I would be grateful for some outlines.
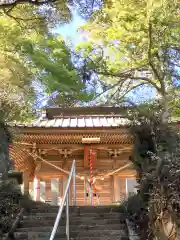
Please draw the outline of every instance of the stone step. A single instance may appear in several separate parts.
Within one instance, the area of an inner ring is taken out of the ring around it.
[[[81,224],[79,225],[70,225],[70,231],[78,232],[81,231],[81,232],[83,231],[100,230],[100,231],[105,229],[108,230],[120,230],[125,228],[125,225],[115,224],[97,225],[90,225],[92,224],[86,225]],[[52,227],[48,226],[44,227],[27,227],[23,226],[23,227],[18,229],[18,232],[51,232],[53,227],[53,224]],[[67,231],[66,230],[66,226],[65,225],[63,226],[60,225],[58,228],[58,231],[63,232]]]
[[[118,217],[122,219],[124,219],[124,215],[123,214],[114,212],[110,213],[97,213],[93,212],[91,213],[70,213],[70,218],[77,217],[81,217],[98,218],[109,218]],[[33,213],[26,215],[23,216],[25,217],[29,217],[31,218],[32,216],[36,217],[40,217],[40,218],[44,217],[44,218],[48,217],[52,217],[56,218],[57,214],[57,212],[54,213],[48,212],[49,213],[45,212],[45,213],[38,212],[34,213]],[[65,213],[63,213],[62,216],[62,218],[65,217]]]
[[[70,213],[104,213],[119,212],[119,208],[117,207],[111,208],[113,207],[70,207],[69,210]],[[41,213],[48,212],[58,212],[59,207],[57,206],[41,206],[43,207],[32,208],[32,213],[43,212]],[[64,210],[65,212],[65,207]]]
[[[83,223],[88,224],[93,222],[96,223],[104,223],[104,221],[108,221],[109,222],[111,221],[120,223],[124,224],[125,222],[125,218],[121,218],[117,216],[101,217],[97,216],[93,217],[81,216],[83,217],[71,217],[69,218],[71,223]],[[33,221],[37,223],[38,224],[44,222],[54,222],[56,218],[56,216],[50,216],[52,215],[44,216],[35,216],[31,215],[33,216],[24,216],[22,220],[21,221],[22,223],[25,222],[27,223],[28,221],[31,222]],[[62,217],[60,220],[60,224],[64,224],[66,222],[66,218],[67,217],[63,216]]]
[[[92,221],[88,218],[73,218],[75,219],[70,218],[70,225],[78,225],[82,224],[91,225],[97,225],[114,224],[119,224],[119,226],[122,225],[126,224],[125,221],[118,218],[106,219],[96,219]],[[39,219],[25,219],[20,222],[20,226],[27,227],[31,227],[38,226],[40,222]],[[53,226],[55,221],[55,218],[51,219],[46,219],[42,221],[41,222],[41,226]],[[66,223],[66,219],[61,219],[60,222],[60,226],[64,226]]]
[[[129,237],[127,236],[106,236],[104,237],[105,236],[100,237],[102,236],[96,237],[76,237],[74,238],[70,236],[70,240],[129,240]],[[36,236],[30,237],[30,235],[27,239],[27,237],[19,237],[15,239],[18,240],[49,240],[49,237],[37,237],[39,236],[35,237]],[[54,240],[67,240],[67,238],[65,238],[55,237]]]
[[[69,207],[70,221],[70,240],[129,240],[128,235],[127,227],[124,215],[119,211],[119,207],[106,206],[96,207],[87,206],[83,207]],[[21,222],[20,221],[19,227],[14,234],[16,240],[49,240],[50,234],[52,230],[59,208],[58,206],[52,206],[47,204],[37,203],[33,207],[30,214],[24,215]],[[66,221],[65,208],[64,208],[61,220],[54,240],[66,240]]]
[[[118,237],[123,236],[123,237],[127,236],[127,232],[123,230],[113,230],[105,229],[103,230],[99,230],[101,231],[95,230],[86,230],[78,232],[76,231],[71,231],[70,235],[71,235],[72,238],[82,237],[80,238],[89,237],[104,237],[105,240],[106,236],[111,237]],[[47,237],[45,238],[50,237],[50,232],[48,232],[42,231],[44,232],[38,231],[32,232],[26,231],[28,232],[21,232],[19,231],[14,233],[15,238],[20,238],[32,239],[35,237],[39,239],[40,237],[42,238]],[[58,231],[57,230],[56,237],[63,238],[67,237],[66,236],[65,233]]]

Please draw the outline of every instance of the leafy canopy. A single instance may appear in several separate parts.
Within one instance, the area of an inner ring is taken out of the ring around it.
[[[48,96],[50,96],[55,93],[56,104],[58,104],[58,99],[65,98],[70,98],[78,100],[88,101],[92,96],[91,92],[88,93],[79,72],[74,66],[71,59],[71,53],[62,38],[55,38],[50,35],[47,39],[39,38],[38,44],[34,44],[30,41],[23,41],[23,48],[30,60],[30,64],[37,69],[36,74],[36,79],[40,81],[40,82],[44,87],[44,89]]]
[[[167,109],[167,103],[171,103],[175,104],[175,100],[179,95],[179,87],[177,83],[180,79],[179,73],[180,51],[179,46],[180,30],[179,26],[180,18],[180,8],[177,0],[164,0],[160,1],[154,0],[141,0],[143,1],[129,0],[125,1],[121,0],[107,2],[104,7],[96,11],[88,23],[82,28],[89,37],[89,42],[83,43],[76,49],[81,52],[82,56],[86,59],[88,67],[94,71],[102,82],[105,90],[108,94],[108,99],[114,98],[118,103],[127,98],[134,89],[142,90],[145,85],[155,90],[156,95],[160,100],[162,107]]]
[[[22,121],[32,117],[36,107],[34,104],[39,102],[39,96],[37,96],[37,88],[41,88],[41,92],[49,99],[55,92],[55,98],[49,100],[49,104],[64,104],[64,97],[67,101],[66,104],[70,103],[71,104],[84,99],[88,100],[91,95],[86,93],[85,86],[81,80],[81,76],[72,63],[70,51],[63,40],[49,33],[49,27],[42,15],[37,9],[36,6],[28,6],[12,8],[11,14],[14,16],[9,16],[5,12],[0,18],[0,63],[1,67],[0,74],[1,86],[0,109],[0,117],[9,121],[13,120]],[[23,19],[29,19],[26,21]]]

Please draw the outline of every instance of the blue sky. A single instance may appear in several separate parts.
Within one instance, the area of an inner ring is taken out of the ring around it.
[[[84,40],[83,35],[78,32],[78,28],[83,24],[86,22],[78,15],[77,11],[73,11],[73,15],[72,20],[70,23],[61,25],[55,29],[54,30],[53,32],[57,34],[61,34],[65,40],[69,40],[69,38],[72,42],[74,46],[75,45]]]
[[[70,40],[71,41],[73,46],[74,46],[79,43],[83,41],[84,40],[83,35],[78,32],[78,28],[83,24],[86,22],[78,15],[77,11],[74,10],[72,13],[73,14],[72,21],[69,23],[61,25],[63,24],[61,24],[52,31],[53,33],[61,35],[64,39],[66,41]],[[45,106],[47,103],[46,93],[45,96],[41,97],[45,100],[41,101],[41,106]],[[37,89],[41,88],[38,85]]]
[[[86,40],[83,35],[82,33],[78,32],[78,28],[83,24],[85,23],[85,20],[80,17],[77,12],[78,11],[73,11],[73,15],[72,20],[70,23],[61,25],[52,31],[55,33],[63,36],[64,40],[72,43],[72,46],[76,46],[79,43]],[[137,101],[142,101],[150,99],[155,95],[155,93],[153,89],[146,86],[147,87],[142,87],[144,88],[140,90],[140,89],[137,90],[132,92],[133,93],[128,94],[131,99],[132,100],[136,102]],[[138,90],[138,100],[137,97],[137,92]]]

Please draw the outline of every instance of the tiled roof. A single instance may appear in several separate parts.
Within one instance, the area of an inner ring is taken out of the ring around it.
[[[24,124],[18,123],[8,124],[12,126],[22,127],[49,128],[84,128],[82,127],[89,128],[100,127],[104,128],[111,127],[129,126],[130,122],[127,118],[127,108],[113,107],[74,107],[70,108],[51,108],[43,109],[39,118],[29,123]],[[179,119],[174,119],[170,121],[180,125]]]
[[[38,120],[34,121],[30,124],[33,127],[59,127],[64,128],[69,127],[67,128],[86,127],[113,127],[124,126],[128,124],[129,123],[127,119],[119,117],[109,117],[103,116],[105,117],[76,117],[78,118],[72,117],[73,118],[69,117],[70,118],[65,117],[52,119],[43,119],[39,118]]]
[[[128,120],[123,113],[125,112],[122,108],[104,107],[75,107],[73,108],[52,108],[44,109],[41,114],[40,118],[27,124],[16,124],[16,126],[21,127],[38,127],[49,128],[53,127],[62,128],[80,128],[84,127],[88,128],[99,127],[113,127],[124,126],[129,124]]]

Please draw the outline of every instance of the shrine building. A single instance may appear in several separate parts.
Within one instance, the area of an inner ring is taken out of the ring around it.
[[[39,118],[29,124],[16,124],[14,127],[16,135],[12,146],[10,150],[10,156],[17,170],[23,173],[23,184],[22,188],[25,193],[31,195],[34,200],[38,201],[49,202],[54,205],[60,204],[65,188],[73,160],[76,160],[76,196],[77,206],[90,205],[90,197],[89,182],[93,181],[94,197],[98,197],[100,205],[111,205],[117,203],[136,190],[136,173],[129,159],[132,153],[133,139],[130,130],[129,122],[122,108],[106,107],[74,107],[72,108],[51,108],[43,109]],[[73,194],[70,194],[70,202],[73,203]]]

